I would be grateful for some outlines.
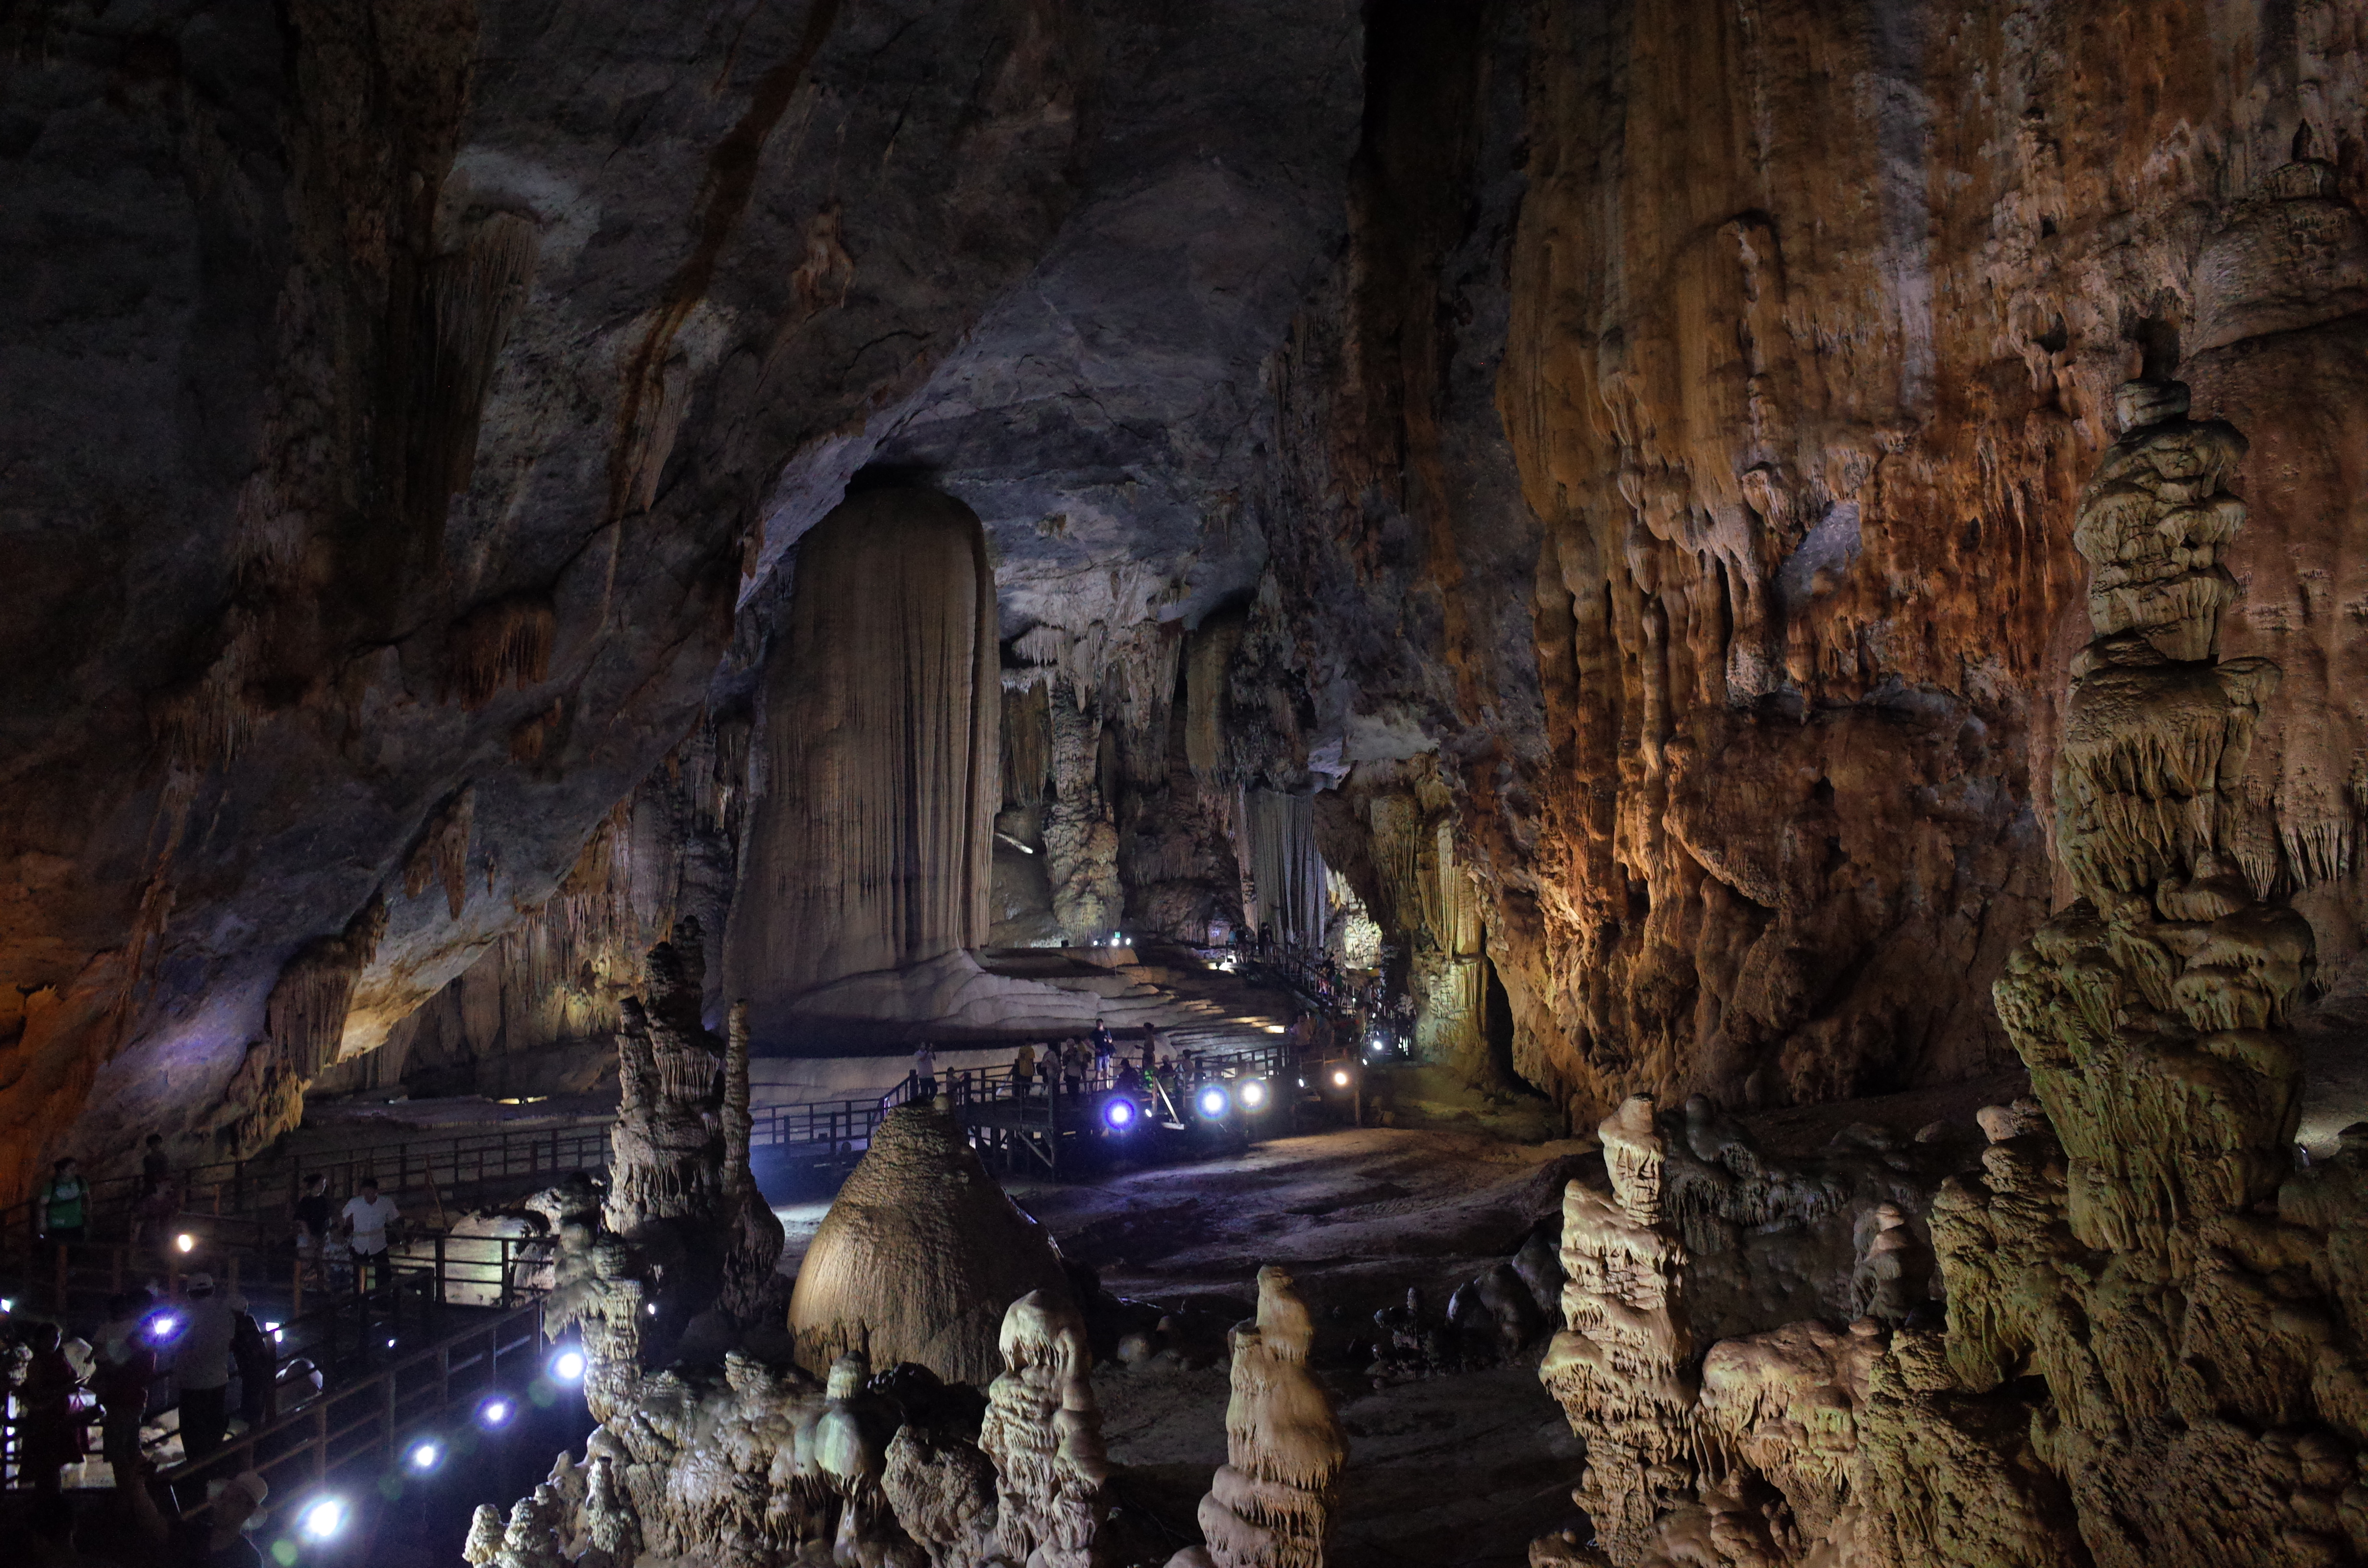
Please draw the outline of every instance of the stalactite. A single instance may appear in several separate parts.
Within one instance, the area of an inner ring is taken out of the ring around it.
[[[406,897],[418,898],[431,883],[442,885],[450,916],[459,918],[467,896],[466,868],[472,832],[474,798],[473,788],[465,786],[433,813],[405,864],[404,884]]]
[[[376,892],[337,937],[317,938],[300,951],[282,971],[267,1005],[267,1031],[299,1077],[310,1079],[336,1059],[352,995],[361,973],[371,960],[386,927],[387,911],[382,896]]]
[[[471,710],[484,706],[507,683],[523,689],[547,679],[555,636],[555,611],[547,595],[520,592],[481,604],[453,622],[446,638],[444,672],[439,687],[439,700],[458,699]]]
[[[445,512],[451,497],[469,489],[484,408],[498,358],[524,300],[540,239],[531,222],[499,213],[478,223],[459,249],[429,260],[419,273],[409,318],[399,332],[394,353],[404,383],[405,472],[411,523],[427,544],[426,561],[438,561]]]
[[[1032,808],[1043,805],[1053,778],[1049,682],[1030,673],[1014,685],[1008,676],[1004,691],[1004,802],[1011,807]]]
[[[1321,941],[1324,932],[1325,868],[1315,844],[1312,802],[1308,797],[1259,789],[1242,790],[1237,805],[1237,839],[1245,864],[1245,911],[1248,919],[1279,934],[1311,942]]]

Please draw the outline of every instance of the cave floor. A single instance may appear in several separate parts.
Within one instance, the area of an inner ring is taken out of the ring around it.
[[[1044,1222],[1069,1255],[1095,1267],[1110,1291],[1189,1314],[1195,1326],[1178,1346],[1132,1369],[1108,1361],[1094,1375],[1122,1516],[1133,1516],[1133,1534],[1176,1545],[1199,1538],[1193,1510],[1224,1453],[1228,1375],[1219,1324],[1248,1315],[1257,1268],[1270,1262],[1288,1267],[1319,1324],[1315,1361],[1337,1397],[1351,1446],[1336,1561],[1350,1564],[1523,1564],[1530,1540],[1571,1519],[1577,1449],[1557,1408],[1536,1380],[1533,1353],[1523,1363],[1375,1388],[1350,1345],[1372,1333],[1372,1312],[1418,1286],[1435,1312],[1455,1286],[1513,1252],[1537,1218],[1554,1209],[1568,1176],[1593,1164],[1591,1140],[1521,1145],[1474,1133],[1365,1128],[1278,1139],[1227,1158],[1133,1171],[1087,1183],[1008,1181],[1013,1199]],[[779,1206],[790,1237],[790,1270],[826,1210],[826,1202]]]

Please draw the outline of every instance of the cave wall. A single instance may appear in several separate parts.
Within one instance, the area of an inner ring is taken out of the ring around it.
[[[549,907],[604,817],[698,724],[739,609],[869,459],[1010,472],[1029,453],[972,450],[946,418],[951,387],[985,425],[1068,428],[1073,479],[1103,498],[1035,588],[1065,606],[1194,605],[1255,573],[1256,530],[1230,533],[1217,566],[1194,576],[1203,512],[1195,478],[1152,505],[1123,472],[1174,449],[1238,469],[1255,399],[1205,394],[1265,352],[1337,225],[1338,153],[1355,117],[1357,18],[1334,7],[817,1],[727,15],[699,5],[59,3],[0,20],[0,191],[15,307],[0,345],[8,385],[43,389],[0,410],[0,465],[10,476],[0,569],[13,589],[0,716],[0,1199],[68,1142],[101,1164],[154,1128],[187,1159],[243,1151],[287,1124],[303,1076],[383,1044],[405,1017]],[[1114,523],[1139,510],[1167,531],[1121,583],[1090,564]],[[1032,482],[989,525],[1026,540],[1060,503]],[[1042,373],[1016,384],[1002,370],[1020,352]]]
[[[1423,756],[1453,790],[1456,839],[1484,893],[1486,944],[1515,1013],[1517,1070],[1590,1119],[1632,1089],[1755,1105],[1839,1097],[1966,1074],[2009,1060],[1987,995],[2006,954],[2060,895],[2043,828],[2060,721],[2054,669],[2078,641],[2080,565],[2060,524],[2112,431],[2110,390],[2142,369],[2191,380],[2200,412],[2270,434],[2237,480],[2256,519],[2227,563],[2248,591],[2230,651],[2271,655],[2300,683],[2242,781],[2249,872],[2297,894],[2338,979],[2358,968],[2356,636],[2342,561],[2358,528],[2355,203],[2368,173],[2360,95],[2368,42],[2340,6],[1630,5],[1376,6],[1369,13],[1367,104],[1344,257],[1269,369],[1278,438],[1257,495],[1272,551],[1235,677],[1269,697],[1238,762],[1279,772],[1338,755],[1352,789]]]

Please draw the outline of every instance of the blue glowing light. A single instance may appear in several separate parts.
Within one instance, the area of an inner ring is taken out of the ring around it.
[[[1132,1101],[1123,1097],[1110,1099],[1104,1108],[1103,1116],[1107,1124],[1115,1130],[1124,1130],[1133,1124],[1136,1117],[1136,1108]]]
[[[1214,1119],[1224,1117],[1230,1108],[1230,1098],[1225,1090],[1218,1085],[1211,1085],[1201,1089],[1197,1097],[1197,1104],[1200,1113],[1205,1118]]]

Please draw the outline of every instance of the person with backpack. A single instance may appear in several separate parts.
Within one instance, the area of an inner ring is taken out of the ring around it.
[[[85,1240],[90,1192],[72,1156],[55,1161],[52,1176],[44,1187],[40,1197],[41,1228],[44,1237],[56,1244],[77,1244]]]

